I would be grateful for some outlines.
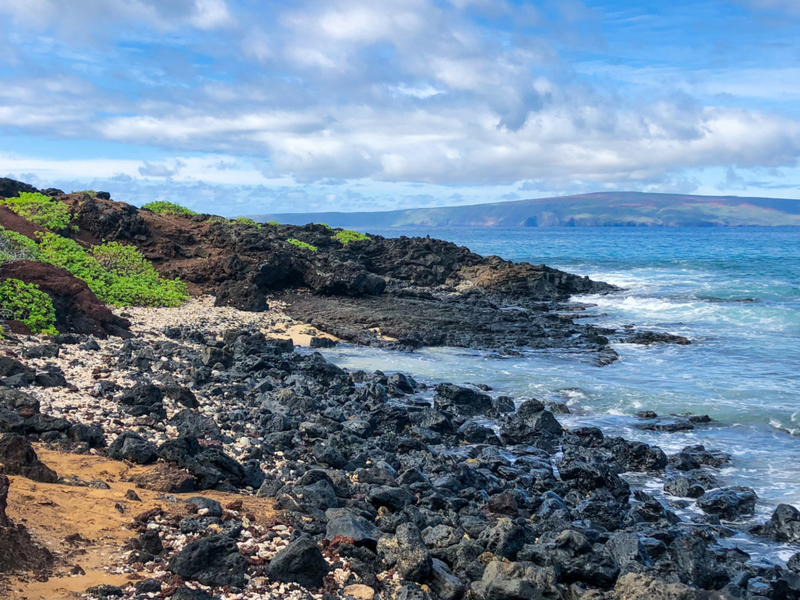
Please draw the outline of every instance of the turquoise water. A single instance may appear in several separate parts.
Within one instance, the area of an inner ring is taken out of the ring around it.
[[[520,359],[496,360],[483,353],[453,349],[430,349],[412,353],[384,352],[345,346],[325,354],[343,366],[409,372],[430,381],[477,382],[490,384],[496,393],[567,402],[574,414],[558,417],[568,426],[594,423],[610,433],[658,444],[669,453],[695,442],[731,453],[735,460],[719,474],[724,485],[747,485],[756,489],[761,499],[757,518],[767,518],[776,503],[785,502],[800,506],[800,436],[800,397],[800,228],[711,229],[701,228],[673,229],[588,228],[584,229],[455,229],[375,231],[385,236],[429,234],[458,243],[481,254],[545,264],[622,286],[625,290],[611,295],[582,297],[578,300],[596,304],[590,322],[615,328],[626,324],[688,336],[693,342],[690,346],[643,346],[615,344],[621,360],[602,369],[569,354],[530,352]],[[633,427],[636,411],[646,409],[663,414],[688,412],[711,415],[714,425],[679,434],[641,432]],[[659,480],[647,484],[658,489]]]

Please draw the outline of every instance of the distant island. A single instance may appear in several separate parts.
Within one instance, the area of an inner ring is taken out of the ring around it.
[[[600,226],[619,227],[685,227],[800,226],[800,200],[727,196],[705,196],[632,192],[601,192],[589,194],[465,206],[415,209],[375,212],[362,212],[290,213],[252,216],[257,221],[276,221],[282,224],[305,224],[311,222],[322,222],[334,227],[377,228],[410,227],[592,227]]]

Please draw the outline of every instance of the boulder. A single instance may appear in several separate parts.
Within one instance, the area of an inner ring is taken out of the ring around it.
[[[244,576],[249,562],[239,553],[237,544],[231,537],[223,535],[212,535],[190,543],[169,561],[168,569],[185,580],[193,580],[207,586],[235,586],[243,589],[246,581]]]
[[[777,541],[793,543],[800,543],[800,511],[792,505],[781,504],[775,510],[771,518],[771,528]]]
[[[705,493],[698,501],[698,506],[707,513],[712,514],[729,521],[734,521],[744,517],[753,517],[757,496],[752,488],[738,486],[718,489]]]
[[[137,464],[146,465],[155,462],[158,458],[158,452],[154,444],[146,440],[141,436],[130,431],[126,431],[119,435],[111,444],[107,452],[109,457],[115,460],[125,460]]]
[[[267,312],[268,306],[265,295],[254,282],[247,280],[243,281],[227,280],[220,284],[216,292],[216,296],[214,305],[218,307],[226,306],[249,312]]]
[[[177,429],[180,436],[202,439],[219,440],[222,438],[222,432],[212,417],[204,415],[194,410],[186,409],[178,412],[170,419],[169,423]]]
[[[490,396],[478,392],[470,388],[463,387],[448,383],[444,383],[437,386],[434,398],[434,407],[439,410],[450,411],[468,416],[482,415],[492,411],[493,408]]]
[[[557,591],[555,573],[552,568],[541,568],[529,562],[512,562],[492,561],[486,566],[481,580],[472,584],[471,590],[477,600],[544,600],[544,598],[558,598],[562,595]]]
[[[293,582],[307,588],[322,588],[324,578],[329,570],[329,565],[325,560],[318,546],[310,538],[303,536],[292,542],[278,553],[270,562],[266,571],[266,577],[272,580],[288,583]]]
[[[412,523],[402,523],[397,528],[395,535],[381,538],[378,543],[377,550],[379,556],[387,567],[394,566],[401,578],[410,581],[421,582],[430,576],[432,567],[432,558],[416,525]]]
[[[29,441],[20,435],[8,433],[0,436],[0,473],[25,477],[32,480],[44,483],[55,483],[58,479],[57,473],[40,461]]]

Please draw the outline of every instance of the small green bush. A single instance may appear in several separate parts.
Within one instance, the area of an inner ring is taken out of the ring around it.
[[[358,241],[365,241],[371,239],[367,235],[351,230],[342,230],[335,233],[333,237],[344,245],[346,245],[351,242]]]
[[[78,278],[86,282],[90,289],[103,301],[116,306],[179,306],[189,299],[186,284],[178,279],[172,280],[163,279],[149,262],[132,246],[126,246],[113,242],[94,247],[90,254],[72,240],[51,234],[45,234],[39,246],[41,259],[52,264],[66,269]]]
[[[50,297],[35,284],[29,284],[17,279],[7,279],[0,283],[0,306],[12,312],[14,319],[22,321],[34,333],[42,333],[55,335],[59,332],[55,328],[55,310]]]
[[[256,222],[252,219],[245,217],[239,217],[232,220],[233,223],[254,226],[260,229],[262,224]]]
[[[268,225],[273,226],[278,226],[281,224],[276,221],[272,220],[265,223]]]
[[[61,231],[69,228],[72,217],[66,204],[39,193],[20,192],[18,198],[8,198],[3,203],[20,216],[32,222],[54,231]]]
[[[7,230],[0,226],[0,264],[18,260],[36,260],[38,257],[38,245],[32,240],[23,235],[11,230]]]
[[[318,251],[317,247],[307,243],[294,238],[289,238],[287,242],[301,249],[309,250],[313,252],[317,252]]]
[[[327,224],[325,223],[317,223],[317,225],[319,225],[329,230],[333,229]]]
[[[198,214],[198,213],[175,203],[164,201],[153,201],[142,206],[143,209],[147,209],[158,214],[185,216],[193,216]]]

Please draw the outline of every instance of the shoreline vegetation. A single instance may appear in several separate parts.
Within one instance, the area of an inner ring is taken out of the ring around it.
[[[557,417],[566,407],[498,394],[488,385],[424,380],[413,373],[346,371],[325,358],[324,350],[346,342],[405,352],[432,345],[479,349],[501,359],[537,349],[562,349],[601,368],[617,359],[611,342],[689,345],[685,337],[634,329],[616,330],[581,323],[580,294],[616,293],[616,287],[546,267],[482,256],[438,239],[368,236],[320,224],[289,226],[203,215],[163,202],[136,209],[100,192],[65,193],[3,181],[0,208],[0,282],[2,308],[8,311],[0,352],[0,593],[11,598],[88,598],[446,600],[643,600],[790,599],[800,597],[800,553],[779,565],[753,561],[731,538],[740,532],[776,543],[800,544],[800,511],[782,504],[767,523],[753,521],[758,498],[751,488],[725,486],[724,468],[734,457],[697,445],[669,455],[654,445],[607,436],[597,427],[564,428]],[[706,415],[661,416],[645,411],[638,415],[641,428],[666,434],[710,426]],[[667,502],[648,494],[638,481],[663,480]],[[691,519],[677,513],[693,506]]]

